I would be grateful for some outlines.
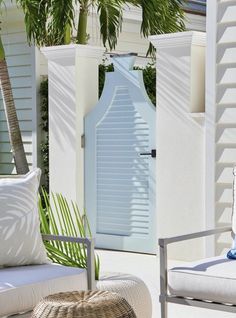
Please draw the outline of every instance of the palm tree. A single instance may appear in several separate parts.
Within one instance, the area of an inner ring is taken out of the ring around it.
[[[17,173],[20,174],[26,174],[29,170],[22,140],[21,133],[18,120],[12,91],[8,70],[5,53],[4,47],[2,42],[1,33],[0,36],[0,82],[3,101],[6,117],[9,135],[12,151]],[[3,0],[0,0],[0,7],[3,3]]]
[[[16,0],[18,4],[22,7],[25,15],[25,19],[26,29],[29,41],[34,43],[39,46],[46,45],[53,45],[68,44],[72,42],[72,31],[75,27],[75,21],[78,19],[77,33],[74,41],[79,44],[86,44],[88,39],[87,28],[87,20],[91,6],[97,10],[100,22],[100,30],[101,36],[104,46],[108,46],[111,51],[116,47],[118,37],[121,30],[122,24],[123,9],[125,5],[130,5],[142,9],[142,16],[141,33],[145,38],[152,34],[172,33],[184,30],[184,14],[182,8],[182,3],[186,0],[29,0]],[[76,6],[79,6],[79,17],[76,16]],[[152,53],[153,49],[150,45],[148,53]]]

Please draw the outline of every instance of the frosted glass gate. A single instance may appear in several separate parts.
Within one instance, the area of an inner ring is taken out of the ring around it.
[[[113,56],[114,72],[106,74],[106,80],[104,90],[100,100],[96,106],[85,118],[85,203],[93,234],[96,236],[96,247],[140,252],[155,253],[156,241],[155,179],[155,109],[147,97],[143,82],[141,71],[133,71],[135,56]]]

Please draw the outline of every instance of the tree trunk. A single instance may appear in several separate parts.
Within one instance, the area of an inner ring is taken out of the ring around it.
[[[71,44],[71,28],[69,24],[66,25],[66,26],[64,38],[64,43],[65,45],[70,44]]]
[[[87,44],[87,26],[88,12],[88,8],[86,8],[80,7],[79,21],[78,25],[77,36],[77,43],[80,44]]]
[[[16,110],[14,102],[8,70],[6,61],[5,57],[5,53],[1,38],[0,36],[0,81],[3,100],[7,123],[10,141],[12,149],[14,161],[15,163],[17,174],[26,174],[29,170],[29,169],[25,153],[18,121]]]

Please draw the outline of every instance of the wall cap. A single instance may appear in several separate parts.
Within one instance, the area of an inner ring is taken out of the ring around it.
[[[101,47],[92,46],[88,45],[71,44],[69,45],[61,45],[41,48],[40,51],[43,53],[47,60],[52,61],[58,61],[62,59],[75,59],[76,56],[92,58],[101,58],[105,51],[105,48]]]
[[[179,47],[195,45],[198,46],[205,46],[206,44],[206,33],[204,32],[192,31],[186,31],[188,32],[183,32],[173,33],[163,34],[159,35],[149,36],[149,41],[153,44],[155,48],[160,49],[164,49],[174,47]]]

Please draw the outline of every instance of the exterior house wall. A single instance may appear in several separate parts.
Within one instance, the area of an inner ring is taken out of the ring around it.
[[[236,161],[236,142],[235,138],[236,128],[236,105],[235,101],[236,95],[236,42],[235,37],[236,5],[235,1],[211,0],[208,4],[208,13],[207,36],[208,45],[207,54],[207,66],[208,71],[206,79],[206,153],[207,163],[206,195],[206,208],[207,224],[209,228],[231,224],[232,204],[232,184],[233,178],[232,169]],[[216,240],[212,239],[209,243],[209,250],[218,254],[228,249],[231,243],[229,239],[224,235],[220,235]]]
[[[36,100],[35,77],[35,52],[34,48],[27,45],[26,37],[23,20],[23,15],[11,5],[7,9],[6,14],[2,14],[1,34],[6,54],[6,58],[8,66],[17,112],[28,162],[31,167],[37,165],[37,153],[36,149],[37,145],[36,134]],[[14,165],[9,140],[8,131],[3,104],[2,97],[0,97],[0,174],[8,174],[15,173]]]

